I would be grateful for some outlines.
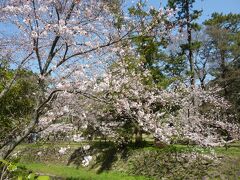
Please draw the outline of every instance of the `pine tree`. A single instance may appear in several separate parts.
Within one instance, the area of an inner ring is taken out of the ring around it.
[[[197,10],[193,10],[193,5],[195,2],[195,0],[169,0],[168,2],[168,6],[176,11],[177,11],[176,16],[176,20],[175,22],[180,24],[180,30],[178,31],[184,31],[184,28],[187,33],[187,43],[181,45],[182,52],[185,54],[187,58],[189,63],[190,75],[190,82],[191,86],[195,86],[195,78],[194,63],[194,59],[193,54],[195,49],[199,48],[200,44],[199,42],[193,40],[192,35],[194,31],[196,31],[200,30],[200,26],[195,22],[199,17],[200,16],[202,11]]]
[[[223,89],[223,96],[229,100],[233,105],[233,111],[238,115],[237,117],[240,122],[240,111],[239,107],[240,103],[239,93],[240,85],[239,87],[240,81],[240,22],[240,14],[232,14],[232,13],[225,15],[217,13],[214,13],[210,19],[205,21],[204,24],[207,26],[206,31],[210,38],[210,42],[213,48],[210,50],[214,53],[213,62],[214,66],[211,73],[215,78],[214,83],[220,85]]]

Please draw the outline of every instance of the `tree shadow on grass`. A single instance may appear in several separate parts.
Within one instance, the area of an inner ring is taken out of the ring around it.
[[[90,168],[93,169],[97,168],[98,169],[97,173],[100,173],[104,171],[105,170],[109,170],[112,166],[113,162],[117,160],[117,148],[113,143],[109,142],[94,142],[96,143],[92,144],[90,149],[86,151],[81,147],[80,147],[73,152],[69,158],[68,161],[67,165],[68,165],[72,164],[77,166],[78,169],[82,164],[83,159],[84,161],[84,156],[92,155],[91,156],[97,155],[96,157],[96,161],[93,164],[92,163]]]
[[[86,151],[81,147],[75,150],[70,157],[67,164],[68,165],[72,164],[77,166],[78,169],[80,167],[85,156],[91,155],[92,156],[96,156],[96,159],[92,162],[90,164],[90,169],[97,169],[97,173],[102,173],[103,171],[107,171],[111,169],[113,164],[118,160],[118,158],[122,159],[127,161],[127,160],[129,156],[129,150],[141,148],[150,146],[151,145],[144,143],[140,145],[142,146],[136,146],[136,144],[132,143],[117,145],[112,142],[94,142],[94,144],[92,144],[90,149]]]
[[[77,149],[73,152],[68,160],[67,166],[68,165],[73,164],[77,166],[78,169],[81,165],[85,155],[86,155],[86,153],[83,149],[82,147],[81,147]]]
[[[115,147],[109,147],[109,148],[103,151],[102,152],[97,158],[96,160],[96,164],[100,164],[100,168],[98,169],[97,173],[100,173],[106,170],[110,170],[112,166],[112,165],[117,159],[117,148]]]
[[[116,145],[117,144],[106,144],[109,146],[105,146],[106,148],[102,150],[100,155],[97,157],[96,161],[96,165],[99,165],[100,163],[100,167],[97,172],[98,173],[100,173],[104,171],[110,170],[114,162],[116,162],[118,159],[119,158],[127,161],[130,154],[130,150],[146,147],[149,145],[145,143],[141,144],[141,146],[134,144],[136,143],[127,142],[129,143],[124,143]]]

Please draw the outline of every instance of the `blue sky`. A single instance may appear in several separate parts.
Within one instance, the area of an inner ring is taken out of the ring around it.
[[[210,18],[212,13],[215,12],[217,12],[225,14],[232,12],[233,13],[240,13],[240,0],[196,0],[195,5],[194,3],[194,8],[198,10],[203,10],[203,12],[202,17],[198,20],[201,22],[203,22],[205,20]],[[165,5],[167,2],[167,0],[148,0],[150,4],[156,7],[160,7],[160,3],[162,3],[162,5]]]
[[[203,12],[202,15],[199,19],[198,22],[202,22],[205,20],[210,18],[212,13],[215,12],[217,12],[225,14],[232,12],[233,13],[240,13],[240,0],[196,0],[196,2],[194,5],[194,9],[201,10],[202,8]],[[166,6],[167,1],[168,0],[148,0],[149,4],[155,7],[159,8],[160,6],[161,3],[163,7],[165,4]],[[8,24],[4,24],[0,23],[0,29],[10,33],[14,32],[14,27]],[[137,2],[137,0],[127,0],[125,1],[133,2]]]

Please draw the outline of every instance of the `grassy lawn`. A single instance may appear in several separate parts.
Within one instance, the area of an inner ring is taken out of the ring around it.
[[[86,170],[82,168],[77,169],[77,168],[72,167],[68,166],[56,165],[51,164],[35,163],[19,163],[20,166],[24,166],[28,169],[38,173],[41,175],[47,175],[57,179],[67,179],[75,180],[79,179],[84,180],[147,180],[147,178],[140,176],[129,176],[121,173],[113,172],[97,174],[93,171]]]
[[[26,148],[26,147],[31,148],[41,148],[48,147],[54,144],[54,146],[56,146],[60,148],[61,147],[65,147],[70,146],[72,148],[77,148],[85,144],[90,144],[87,142],[83,142],[79,143],[73,142],[53,142],[55,143],[51,142],[41,142],[39,143],[23,143],[19,145],[18,145],[16,149],[19,150]]]
[[[214,150],[221,164],[213,166],[209,164],[208,174],[217,179],[223,177],[228,179],[235,178],[239,175],[240,180],[240,141],[229,145],[227,149],[223,147],[205,148],[197,146],[177,145],[172,145],[161,148],[153,146],[152,143],[145,144],[146,146],[139,148],[133,146],[129,146],[129,154],[127,155],[127,159],[120,159],[120,154],[116,154],[117,159],[113,163],[110,169],[107,169],[98,174],[97,171],[100,166],[111,154],[107,153],[102,157],[102,161],[91,168],[82,168],[84,167],[76,168],[78,164],[70,164],[70,166],[66,166],[68,160],[75,150],[82,146],[84,143],[74,143],[56,142],[53,144],[49,143],[41,144],[22,144],[16,149],[24,151],[25,155],[21,157],[21,160],[19,164],[36,173],[42,175],[48,175],[54,178],[51,179],[69,179],[76,180],[78,179],[89,180],[144,180],[149,179],[149,172],[161,174],[160,170],[172,168],[177,169],[182,168],[178,162],[174,163],[171,158],[176,154],[174,153],[190,154],[194,152],[205,154],[207,155]],[[99,142],[92,142],[92,146],[99,152],[103,149],[100,148],[112,147],[112,143],[103,144],[99,144]],[[65,155],[59,156],[58,152],[60,147],[66,147],[70,145],[71,149]],[[133,169],[139,173],[133,173],[128,171],[134,162],[137,168]],[[201,172],[200,171],[199,167],[192,166],[189,171]],[[41,151],[45,152],[41,157],[37,157],[37,152]],[[185,162],[184,166],[188,166],[190,164]],[[182,170],[182,175],[188,172]],[[128,174],[135,174],[136,176],[126,175]],[[142,160],[146,163],[140,164]],[[174,171],[174,177],[176,176],[176,172]],[[154,164],[159,167],[153,167]],[[167,174],[167,172],[162,172]],[[167,157],[170,156],[170,159]]]

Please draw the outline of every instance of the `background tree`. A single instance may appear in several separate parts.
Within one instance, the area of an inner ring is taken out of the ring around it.
[[[22,71],[17,70],[18,72],[18,77],[16,81],[4,96],[0,100],[0,124],[1,128],[0,133],[1,134],[0,138],[1,146],[3,146],[7,139],[20,133],[25,126],[29,123],[31,114],[33,110],[35,101],[35,95],[37,92],[36,80],[36,76],[32,72],[25,70],[20,70]],[[1,78],[0,85],[0,92],[8,82],[11,81],[16,72],[8,68],[0,68],[0,74]]]
[[[197,41],[201,42],[201,47],[197,48],[194,54],[195,56],[195,65],[196,79],[197,77],[200,84],[200,86],[204,89],[205,89],[208,82],[212,80],[211,77],[210,73],[211,71],[211,62],[213,62],[214,54],[212,50],[213,48],[213,44],[209,41],[209,37],[206,33],[205,29],[203,28],[201,31],[195,34],[195,39],[196,37]]]
[[[233,103],[235,111],[238,115],[239,119],[239,85],[238,87],[239,81],[239,72],[240,50],[239,52],[240,44],[240,14],[229,14],[225,15],[217,13],[214,13],[210,19],[205,21],[204,23],[207,27],[206,31],[210,38],[209,42],[212,48],[209,50],[213,54],[212,63],[211,61],[212,68],[211,75],[215,77],[213,82],[219,85],[224,89],[222,93],[224,97],[225,97]]]
[[[195,50],[200,46],[199,42],[193,40],[193,39],[192,35],[194,31],[199,31],[200,27],[196,22],[196,21],[199,17],[201,15],[201,11],[197,10],[193,10],[193,5],[195,2],[195,0],[169,0],[168,2],[168,6],[176,11],[176,20],[179,24],[179,31],[184,32],[186,32],[187,42],[187,43],[181,45],[182,51],[185,55],[188,60],[189,64],[189,66],[190,82],[191,86],[195,86],[195,78],[194,63],[195,65],[193,54]]]
[[[183,70],[184,63],[182,58],[173,58],[174,54],[168,51],[168,46],[172,43],[170,34],[171,34],[173,29],[178,25],[178,22],[172,22],[171,19],[174,15],[173,9],[166,8],[165,10],[161,9],[159,11],[153,8],[148,8],[146,1],[140,1],[136,6],[129,9],[131,15],[133,19],[137,21],[140,25],[138,33],[134,34],[132,42],[132,45],[136,52],[136,56],[140,57],[140,61],[135,64],[142,63],[142,70],[149,70],[152,75],[152,79],[145,83],[152,84],[157,84],[159,88],[165,88],[169,86],[177,77]],[[157,28],[154,29],[154,31],[150,31],[147,27],[149,27],[149,24],[154,24]]]

